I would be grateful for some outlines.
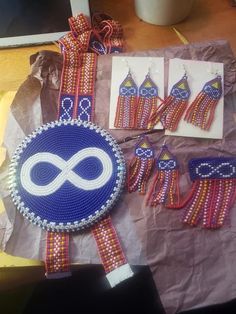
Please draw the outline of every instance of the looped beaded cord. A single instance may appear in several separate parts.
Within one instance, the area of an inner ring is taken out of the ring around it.
[[[193,182],[192,188],[185,200],[179,205],[168,206],[171,208],[184,208],[183,222],[195,227],[203,219],[203,228],[214,229],[219,228],[223,225],[236,198],[236,158],[219,157],[221,158],[202,158],[189,160],[189,168],[190,176]]]

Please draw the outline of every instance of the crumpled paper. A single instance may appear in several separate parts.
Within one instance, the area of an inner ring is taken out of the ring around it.
[[[125,253],[130,264],[140,264],[147,263],[151,268],[156,285],[167,314],[171,314],[180,311],[227,301],[236,297],[236,283],[234,279],[236,275],[234,264],[236,257],[236,205],[231,210],[227,225],[219,230],[203,230],[200,225],[194,228],[186,226],[180,221],[181,211],[170,210],[163,207],[152,208],[145,206],[145,198],[135,193],[130,194],[125,191],[111,214]],[[60,76],[62,65],[62,57],[55,52],[43,51],[31,57],[32,72],[20,88],[12,104],[4,144],[7,150],[7,158],[1,170],[0,177],[1,194],[7,211],[0,216],[0,238],[1,248],[11,254],[31,258],[44,260],[46,233],[39,228],[32,225],[27,221],[15,210],[6,187],[7,164],[18,143],[29,133],[41,124],[55,119],[60,81]],[[165,137],[166,143],[179,160],[181,173],[180,190],[183,195],[191,188],[191,182],[188,174],[187,163],[189,159],[205,156],[236,156],[236,132],[235,113],[236,93],[236,62],[228,43],[223,40],[148,51],[128,53],[123,55],[136,56],[165,57],[165,70],[168,74],[168,59],[176,57],[186,59],[192,59],[219,62],[223,62],[225,74],[224,81],[225,106],[224,115],[224,140],[218,140],[177,137]],[[112,55],[105,55],[98,58],[97,75],[95,90],[95,122],[108,130],[108,122]],[[70,243],[71,258],[74,263],[99,263],[95,242],[89,231],[84,233],[72,235]],[[149,136],[157,153],[164,141],[164,131],[157,131]],[[112,135],[120,142],[127,136],[133,136],[140,132],[136,131],[116,130],[109,130]],[[127,162],[131,157],[136,139],[120,144]]]

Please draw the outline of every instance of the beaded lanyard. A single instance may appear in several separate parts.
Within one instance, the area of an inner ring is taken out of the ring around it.
[[[77,118],[83,121],[92,121],[94,118],[94,89],[96,62],[97,57],[95,53],[84,53],[84,51],[92,50],[99,54],[109,52],[120,51],[122,43],[121,37],[122,33],[119,25],[115,28],[114,22],[108,20],[102,21],[102,26],[99,33],[99,16],[97,15],[95,19],[96,27],[96,31],[92,32],[86,19],[81,15],[80,16],[69,20],[72,32],[59,41],[62,47],[63,59],[63,65],[62,78],[58,110],[59,114],[59,119],[70,119]],[[127,263],[110,217],[110,215],[92,227],[92,231],[97,244],[98,250],[110,285],[114,286],[123,280],[133,275],[132,271]],[[47,272],[68,272],[69,258],[68,244],[69,242],[69,236],[66,232],[61,234],[62,239],[58,240],[58,234],[49,232],[47,239],[47,256],[46,258]],[[101,42],[101,35],[105,39]],[[112,29],[117,30],[112,33]],[[60,263],[62,260],[67,262]]]

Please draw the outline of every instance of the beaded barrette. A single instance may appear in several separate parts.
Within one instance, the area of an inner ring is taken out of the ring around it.
[[[156,109],[158,97],[158,90],[157,86],[151,78],[149,73],[148,73],[145,78],[139,89],[139,94],[137,107],[136,116],[135,128],[140,129],[147,129],[149,128],[148,123],[149,120],[151,115],[154,111]]]
[[[220,158],[202,158],[189,160],[189,168],[190,176],[193,183],[191,190],[185,200],[179,205],[168,206],[171,208],[184,208],[183,222],[195,227],[203,219],[203,228],[215,229],[221,227],[224,223],[231,207],[235,201],[236,197],[236,158],[230,158],[222,157]]]
[[[205,84],[202,90],[197,96],[188,109],[185,115],[184,120],[194,125],[199,127],[204,130],[209,130],[211,126],[214,119],[215,110],[218,103],[222,95],[222,82],[221,76],[217,76],[216,78],[210,81]]]
[[[161,121],[165,129],[169,130],[173,132],[176,131],[180,120],[184,113],[187,107],[189,96],[190,98],[190,91],[187,80],[187,75],[185,74],[180,81],[175,84],[172,88],[170,94],[160,105],[155,112],[151,115],[149,124],[152,129],[159,121]]]
[[[149,204],[152,206],[156,206],[159,204],[171,205],[179,203],[179,171],[177,161],[175,157],[171,154],[166,145],[163,145],[160,153],[156,161],[157,172],[154,178],[151,189],[148,196],[147,200],[147,204]]]
[[[138,190],[140,194],[145,194],[147,182],[151,174],[151,172],[154,162],[154,151],[149,141],[147,136],[143,136],[136,145],[135,148],[135,154],[128,166],[128,181],[127,183],[129,192],[133,192]]]
[[[131,72],[129,71],[125,79],[121,84],[119,88],[119,94],[117,102],[117,106],[115,119],[114,126],[117,128],[134,128],[135,124],[135,115],[137,103],[138,88],[132,77]]]

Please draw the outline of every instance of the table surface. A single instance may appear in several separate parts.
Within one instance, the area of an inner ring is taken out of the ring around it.
[[[110,15],[121,23],[123,27],[126,44],[126,51],[132,51],[152,49],[176,45],[183,45],[187,41],[190,43],[215,39],[224,39],[228,40],[234,53],[236,53],[236,7],[231,7],[231,0],[196,0],[191,13],[183,22],[170,26],[159,26],[146,23],[141,20],[135,15],[134,4],[134,0],[122,0],[118,1],[100,0],[90,0],[90,6],[92,11],[100,11]],[[0,104],[0,145],[1,145],[3,133],[3,127],[6,121],[8,111],[5,107],[10,105],[14,93],[25,79],[30,72],[29,57],[38,51],[46,49],[48,50],[59,51],[55,44],[49,45],[4,49],[0,50],[0,68],[1,72],[0,81],[0,101],[2,94],[6,96],[4,103]],[[18,266],[35,265],[37,262],[30,263],[23,259],[18,259],[1,254],[0,257],[0,266]],[[12,280],[7,274],[7,280],[2,276],[0,280],[7,281],[9,287],[14,282],[20,282],[12,272]],[[184,38],[180,37],[173,28],[174,27]],[[0,211],[3,210],[0,203]]]

